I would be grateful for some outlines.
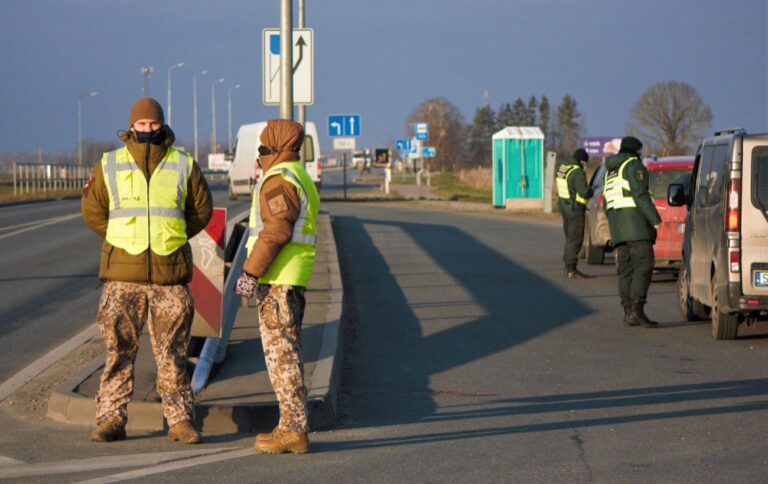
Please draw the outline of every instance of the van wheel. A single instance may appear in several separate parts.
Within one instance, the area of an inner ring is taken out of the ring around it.
[[[591,231],[587,232],[586,257],[587,263],[590,265],[602,265],[604,262],[604,255],[605,251],[604,247],[599,247],[592,244],[591,239]],[[587,223],[584,229],[588,231],[589,227]]]
[[[687,321],[697,321],[707,318],[707,308],[697,300],[693,299],[690,295],[689,279],[687,274],[687,270],[683,262],[677,279],[678,293],[678,301],[681,314]]]
[[[238,195],[234,193],[233,193],[231,185],[230,184],[229,189],[228,196],[229,200],[234,200],[232,201],[238,200]]]
[[[734,313],[724,313],[720,311],[714,281],[712,282],[713,291],[713,305],[711,309],[711,328],[713,337],[718,340],[731,340],[736,338],[738,325],[738,315]]]

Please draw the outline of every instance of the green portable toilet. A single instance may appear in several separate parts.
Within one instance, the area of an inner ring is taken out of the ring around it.
[[[492,136],[493,164],[493,206],[524,210],[533,209],[543,209],[544,175],[544,166],[543,151],[544,135],[539,127],[506,127]]]

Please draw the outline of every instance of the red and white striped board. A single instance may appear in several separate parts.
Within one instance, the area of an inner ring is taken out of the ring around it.
[[[222,321],[223,293],[225,265],[224,257],[227,216],[227,208],[214,208],[213,215],[209,223],[203,231],[188,241],[192,247],[193,260],[193,278],[189,285],[194,299],[195,315],[193,320],[191,332],[192,336],[209,337],[221,337]]]

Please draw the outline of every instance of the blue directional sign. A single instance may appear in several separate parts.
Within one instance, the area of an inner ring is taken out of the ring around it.
[[[422,152],[422,156],[426,158],[432,158],[436,156],[436,148],[434,147],[423,147]]]
[[[396,144],[397,150],[401,152],[405,152],[409,151],[410,147],[410,139],[397,139]]]
[[[330,115],[328,118],[328,137],[351,136],[360,136],[360,115],[354,115],[346,114],[344,115]]]
[[[417,122],[415,125],[415,139],[424,141],[428,140],[428,123],[424,122]]]

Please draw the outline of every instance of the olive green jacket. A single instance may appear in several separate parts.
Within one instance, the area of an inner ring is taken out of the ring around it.
[[[624,178],[629,182],[630,193],[637,207],[606,210],[611,237],[611,241],[614,246],[624,242],[647,240],[652,242],[656,241],[656,230],[654,226],[661,223],[661,219],[649,193],[649,173],[647,167],[637,158],[625,167],[623,174]],[[606,173],[618,170],[623,162],[635,155],[624,153],[620,153],[609,157],[606,161]]]

